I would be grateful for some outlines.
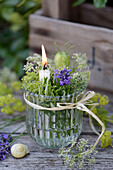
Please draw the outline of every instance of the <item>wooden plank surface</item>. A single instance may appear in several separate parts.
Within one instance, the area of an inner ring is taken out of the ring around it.
[[[68,168],[64,165],[63,159],[58,157],[58,149],[49,149],[42,147],[37,144],[28,136],[22,136],[15,142],[18,143],[22,143],[26,145],[29,148],[30,154],[25,157],[21,159],[16,159],[11,156],[10,156],[6,159],[4,161],[0,162],[0,170],[41,170],[71,170]],[[98,154],[96,154],[96,161],[92,168],[88,168],[91,170],[112,170],[113,168],[113,149],[110,147],[109,147],[105,149],[100,148],[100,142],[96,148],[98,150]],[[80,134],[80,138],[83,138],[88,139],[89,143],[93,145],[97,138],[97,135],[94,134],[89,126],[88,119],[87,115],[86,117],[85,115],[83,125],[83,130],[81,136]],[[113,114],[113,95],[106,92],[101,92],[101,94],[106,94],[109,96],[110,100],[110,102],[107,107],[109,114]],[[22,124],[26,123],[24,122],[14,125],[16,126],[12,125],[9,127],[4,128],[6,129],[0,130],[0,133],[7,133],[12,131]],[[111,129],[112,133],[112,138],[113,136],[113,124],[109,124],[109,127],[106,129]],[[16,132],[16,135],[22,133],[20,132],[24,131],[25,127]],[[0,112],[0,118],[4,118],[4,114],[1,114]],[[84,170],[88,170],[87,166]],[[5,115],[5,117],[7,117],[8,118],[9,117]]]
[[[63,162],[63,159],[58,157],[58,150],[56,149],[47,149],[35,144],[35,142],[31,140],[31,138],[27,136],[28,137],[22,137],[16,142],[21,143],[22,143],[26,145],[29,148],[30,154],[25,157],[26,158],[20,159],[16,159],[11,156],[2,162],[0,162],[0,166],[1,170],[20,170],[18,169],[25,170],[40,170],[38,169],[45,170],[67,170],[70,168],[66,168],[66,167]],[[112,163],[113,157],[113,151],[110,147],[105,149],[100,149],[99,145],[97,149],[98,150],[98,154],[96,156],[96,161],[94,165],[89,169],[92,170],[112,170],[113,168],[113,161]],[[85,138],[89,140],[90,144],[92,143],[93,145],[93,141],[97,138],[96,137],[95,135],[81,135],[82,138]],[[86,170],[87,170],[87,168],[83,169]]]
[[[71,54],[75,53],[76,52],[87,53],[88,63],[91,71],[91,75],[90,79],[89,84],[90,87],[113,91],[113,30],[103,28],[84,25],[65,21],[61,20],[54,19],[42,16],[37,14],[34,14],[30,16],[29,25],[30,23],[30,28],[29,45],[32,53],[36,52],[40,52],[41,43],[42,44],[44,44],[46,48],[48,57],[53,58],[54,54],[57,50],[53,42],[57,42],[59,46],[63,46],[66,42],[70,42],[71,44],[75,44],[75,48],[71,50]]]

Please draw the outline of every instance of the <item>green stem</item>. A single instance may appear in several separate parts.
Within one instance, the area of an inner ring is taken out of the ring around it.
[[[0,130],[4,129],[6,127],[11,125],[11,123],[9,123],[4,126],[0,128]]]
[[[60,54],[61,52],[61,51],[59,47],[56,42],[54,43],[57,48],[59,52]]]
[[[10,119],[0,119],[0,121],[8,121]]]
[[[28,136],[28,134],[22,134],[24,135],[20,135],[23,136]],[[18,135],[12,137],[14,137],[14,138],[18,137]]]
[[[16,137],[11,143],[10,141],[10,145],[13,143],[20,137],[24,134],[26,130],[24,130],[21,134]]]
[[[20,119],[20,118],[24,118],[25,116],[26,115],[22,115],[15,118],[9,119],[0,119],[0,121],[14,121]]]
[[[15,142],[19,137],[23,136],[23,134],[24,134],[26,130],[24,130],[20,135],[16,136],[16,138],[11,142],[9,144],[11,147],[11,144]],[[8,146],[7,146],[3,149],[5,150]]]
[[[24,124],[20,126],[15,130],[8,135],[11,135],[26,125]]]
[[[66,50],[67,53],[73,48],[75,47],[73,46],[72,46]]]
[[[14,122],[17,121],[18,120],[22,120],[23,119],[25,115],[21,115],[23,116],[20,116],[16,118],[10,119],[9,122],[2,127],[1,126],[0,130],[5,128],[6,127],[11,125],[13,121]],[[16,123],[17,123],[18,122],[16,122]]]
[[[66,43],[65,44],[63,48],[63,52],[65,52],[66,45],[67,47],[69,45],[70,47],[69,42],[68,42]],[[66,48],[66,50],[67,50],[67,49]]]
[[[79,153],[79,155],[85,155],[89,153],[93,150],[94,150],[94,148],[96,147],[92,146],[93,147],[83,152]],[[76,157],[78,157],[78,154],[74,152],[71,151],[67,154],[71,154],[75,156]]]
[[[24,0],[20,2],[17,6],[18,7],[22,6],[26,1],[27,0]]]
[[[10,119],[9,121],[11,121],[11,122],[16,120],[20,120],[26,116],[24,115],[20,115],[22,116],[19,116],[15,118]]]
[[[105,120],[105,121],[113,123],[113,120],[109,119],[111,118],[109,117],[103,120]],[[100,118],[101,120],[101,117]]]
[[[5,123],[1,123],[0,126],[4,125],[8,122],[3,122]]]
[[[113,123],[113,120],[107,119],[105,120],[112,123]]]

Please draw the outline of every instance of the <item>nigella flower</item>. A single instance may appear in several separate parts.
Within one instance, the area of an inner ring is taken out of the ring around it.
[[[55,70],[54,76],[53,79],[53,83],[54,81],[54,80],[58,78],[60,82],[60,85],[63,86],[64,84],[67,85],[71,84],[70,80],[71,78],[72,77],[68,74],[73,70],[70,69],[68,70],[64,68],[64,70],[62,70],[61,69],[60,74],[58,70]],[[57,83],[57,80],[56,81]]]
[[[6,134],[0,134],[0,159],[2,162],[5,158],[6,160],[6,155],[12,153],[10,151],[11,147],[10,146],[10,142],[12,141],[12,137],[10,135]]]

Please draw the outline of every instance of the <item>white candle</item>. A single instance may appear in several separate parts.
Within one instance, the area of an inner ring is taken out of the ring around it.
[[[44,46],[42,44],[42,61],[43,69],[39,71],[39,80],[43,82],[44,84],[44,79],[47,78],[47,83],[46,81],[47,85],[46,83],[45,95],[47,93],[48,81],[50,78],[50,74],[49,70],[46,69],[47,62],[47,58]]]
[[[50,79],[50,72],[47,70],[40,70],[39,73],[39,80],[43,82],[44,84],[44,78],[47,78],[47,84],[49,79]]]
[[[47,94],[48,82],[48,81],[50,78],[50,74],[49,69],[48,71],[46,67],[47,63],[47,58],[44,46],[42,44],[42,61],[43,69],[39,71],[39,80],[43,82],[44,84],[44,79],[47,78],[45,92],[45,96]],[[49,116],[45,114],[44,117],[45,115],[45,128],[46,130],[49,129]],[[49,139],[49,132],[46,132],[46,138]],[[40,132],[40,136],[42,139],[42,132]]]

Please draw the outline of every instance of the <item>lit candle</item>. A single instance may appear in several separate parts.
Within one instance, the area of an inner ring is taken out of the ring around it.
[[[44,84],[44,78],[47,78],[47,83],[45,93],[45,95],[47,91],[48,81],[50,78],[50,74],[49,69],[48,71],[46,66],[47,64],[47,57],[44,46],[42,44],[42,63],[43,69],[39,71],[39,80],[43,82]]]
[[[42,44],[42,63],[43,69],[39,71],[39,80],[43,82],[44,84],[44,79],[47,78],[47,83],[46,81],[47,85],[46,83],[45,94],[46,96],[47,93],[48,81],[50,78],[50,73],[48,69],[47,71],[47,57],[44,46]],[[45,118],[44,129],[46,130],[45,135],[46,133],[46,137],[48,140],[50,135],[49,130],[49,116],[45,114],[44,117],[45,117],[44,120]],[[42,138],[42,133],[40,129],[40,138]],[[40,119],[43,119],[41,117],[40,117]],[[41,124],[41,120],[40,120],[40,121]]]

